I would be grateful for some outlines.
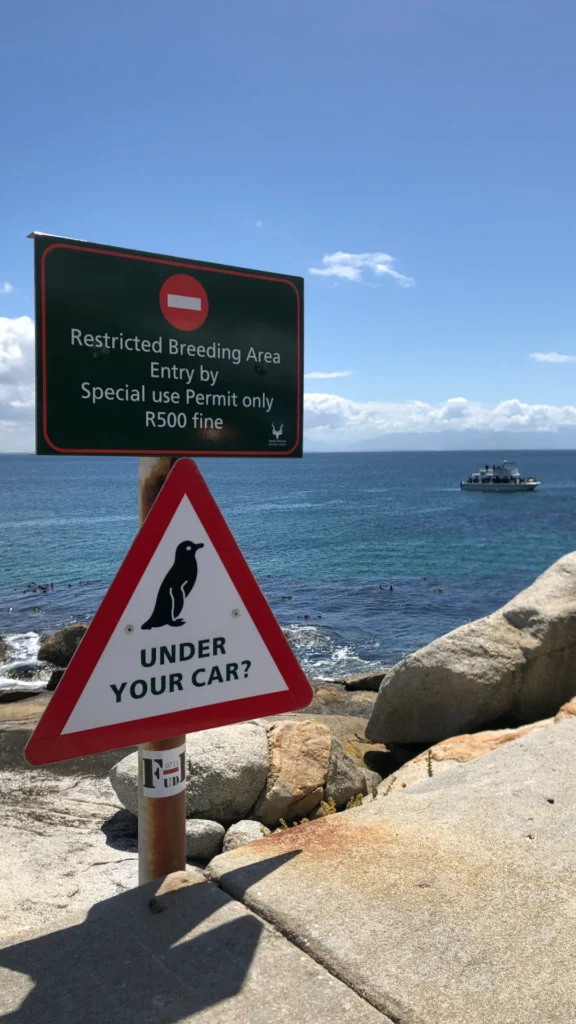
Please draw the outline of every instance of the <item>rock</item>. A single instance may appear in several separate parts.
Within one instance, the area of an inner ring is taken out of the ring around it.
[[[52,671],[45,689],[50,692],[54,691],[57,687],[63,675],[64,675],[65,669],[56,669]]]
[[[576,716],[576,697],[573,697],[571,700],[562,705],[562,706],[555,717],[554,721],[557,723],[571,718]]]
[[[138,812],[138,755],[136,751],[124,758],[111,768],[109,777],[112,786],[118,798],[123,806],[135,816]]]
[[[52,634],[42,641],[38,653],[38,660],[45,661],[60,668],[66,668],[88,628],[88,624],[77,623],[66,627]]]
[[[495,613],[454,630],[406,658],[391,670],[382,683],[367,729],[368,738],[389,744],[422,743],[429,745],[450,736],[473,731],[490,724],[525,724],[553,715],[561,704],[576,693],[576,553],[570,553],[555,563],[528,588]]]
[[[8,650],[6,642],[0,636],[0,662],[6,660],[8,656]]]
[[[267,825],[275,825],[281,817],[290,820],[307,815],[322,801],[331,758],[332,738],[329,728],[319,723],[309,722],[300,723],[287,721],[273,725],[268,732],[270,767],[266,787],[254,809],[253,815]]]
[[[555,721],[551,718],[516,729],[489,730],[473,734],[465,734],[451,738],[433,746],[412,759],[407,761],[395,772],[394,788],[406,787],[427,777],[433,777],[449,769],[455,768],[525,736],[536,729],[552,725]],[[381,792],[387,787],[389,780],[385,779],[380,788]]]
[[[380,774],[367,768],[364,768],[364,773],[366,780],[367,794],[374,794],[383,780]]]
[[[4,671],[4,675],[8,678],[16,680],[32,681],[35,679],[40,679],[47,670],[49,671],[49,666],[44,665],[36,661],[21,661],[12,665]]]
[[[327,715],[352,716],[369,718],[373,710],[376,699],[376,694],[368,691],[347,691],[342,684],[320,683],[313,683],[314,696],[306,711],[312,715]]]
[[[40,690],[33,690],[29,688],[16,688],[12,689],[0,689],[0,704],[10,703],[19,701],[38,695],[44,691]]]
[[[186,856],[192,859],[208,862],[221,851],[225,833],[224,827],[213,820],[190,819],[186,823]]]
[[[365,734],[367,719],[359,716],[331,715],[309,715],[305,713],[292,713],[266,718],[267,723],[282,721],[312,722],[325,725],[336,739],[340,740],[346,752],[359,767],[370,775],[378,775],[378,782],[397,767],[395,756],[384,745],[367,741]],[[409,756],[412,757],[420,751],[419,747]]]
[[[342,680],[346,691],[369,691],[378,692],[382,681],[387,676],[387,671],[383,670],[378,672],[367,674],[353,674],[347,676]]]
[[[263,725],[247,722],[241,724],[209,730],[190,735],[187,740],[187,814],[192,817],[203,817],[218,821],[225,825],[247,817],[266,783],[269,767],[269,756],[266,730]]]
[[[265,786],[269,765],[267,736],[265,726],[248,722],[231,726],[208,730],[188,735],[186,746],[187,774],[187,817],[216,821],[228,825],[247,816]],[[128,810],[137,813],[137,799],[138,779],[137,754],[130,754],[114,766],[110,774],[110,780],[120,800]]]
[[[367,781],[363,769],[357,766],[353,760],[346,752],[340,742],[333,737],[330,760],[325,788],[325,800],[333,799],[337,808],[344,807],[348,802],[359,794],[366,795],[367,791]]]
[[[266,826],[255,820],[241,820],[231,826],[228,830],[224,839],[223,852],[225,852],[259,840],[270,834],[270,830]]]

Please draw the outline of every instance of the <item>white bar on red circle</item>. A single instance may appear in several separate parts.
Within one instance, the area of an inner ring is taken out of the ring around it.
[[[167,299],[167,305],[172,308],[201,311],[201,298],[199,297],[173,294],[168,294]]]

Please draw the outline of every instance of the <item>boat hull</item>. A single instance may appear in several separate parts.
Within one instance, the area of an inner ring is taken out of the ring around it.
[[[461,482],[460,488],[464,491],[501,492],[507,492],[511,493],[533,491],[539,486],[539,480],[532,483],[520,483],[516,484],[498,483],[473,483]]]

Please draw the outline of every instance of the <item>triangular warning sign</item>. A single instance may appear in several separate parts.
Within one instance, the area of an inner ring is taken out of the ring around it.
[[[26,759],[35,766],[268,715],[292,711],[309,705],[313,692],[195,463],[183,458],[175,464],[25,750]]]

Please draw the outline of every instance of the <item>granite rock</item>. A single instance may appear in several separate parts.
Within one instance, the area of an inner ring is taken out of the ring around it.
[[[497,724],[527,724],[555,714],[559,706],[576,694],[576,553],[571,553],[558,560],[529,587],[495,613],[458,628],[404,659],[388,673],[380,688],[367,729],[368,738],[389,744],[434,743],[451,736]]]
[[[186,745],[187,777],[186,802],[188,817],[210,820],[227,825],[248,815],[266,783],[269,764],[266,727],[253,722],[245,723],[188,734]],[[120,800],[126,808],[136,814],[138,802],[138,756],[136,752],[122,759],[110,772],[110,780]]]
[[[325,797],[327,801],[332,799],[338,808],[344,807],[348,802],[359,794],[366,795],[367,791],[367,783],[365,771],[355,763],[338,740],[333,737],[328,773],[325,786]]]
[[[43,640],[38,651],[38,660],[47,662],[59,668],[67,667],[88,628],[88,623],[77,623],[66,627],[52,634]]]
[[[221,851],[225,833],[224,827],[215,821],[198,819],[189,819],[186,823],[186,856],[192,859],[208,862]]]
[[[267,825],[274,825],[282,818],[289,820],[307,815],[319,805],[324,796],[324,788],[328,774],[332,745],[331,731],[321,723],[284,721],[272,726],[268,733],[268,740],[270,756],[270,770],[266,785],[254,809],[253,816]]]
[[[254,820],[241,820],[231,826],[226,833],[223,845],[223,852],[225,852],[259,840],[270,834],[270,830],[266,826],[259,822]]]

